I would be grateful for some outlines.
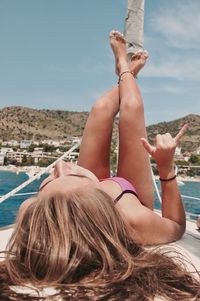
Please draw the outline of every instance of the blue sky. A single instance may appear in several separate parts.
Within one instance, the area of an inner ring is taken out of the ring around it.
[[[8,106],[17,105],[35,108],[41,108],[86,111],[90,109],[95,100],[114,84],[118,81],[114,73],[114,62],[108,39],[110,30],[115,29],[123,31],[124,19],[126,12],[126,0],[56,0],[0,0],[0,35],[1,39],[0,54],[0,108]],[[200,61],[199,57],[200,43],[200,0],[195,0],[146,0],[145,9],[145,48],[149,51],[150,57],[138,80],[144,99],[147,125],[179,118],[191,113],[200,114]]]

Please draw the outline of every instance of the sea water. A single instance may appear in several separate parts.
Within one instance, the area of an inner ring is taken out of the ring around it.
[[[9,225],[15,222],[15,220],[19,207],[23,201],[32,196],[30,195],[26,195],[24,196],[15,196],[11,197],[3,202],[4,203],[0,203],[0,227]],[[21,172],[18,174],[8,171],[0,171],[0,196],[4,195],[13,189],[19,186],[20,184],[29,179],[28,175],[24,172]],[[17,193],[37,192],[39,188],[41,182],[46,176],[47,178],[47,174],[42,176],[40,180],[36,180],[20,191]]]
[[[16,215],[18,211],[20,204],[30,196],[24,195],[26,196],[14,196],[8,199],[4,202],[0,204],[0,227],[6,226],[11,224],[15,222]],[[0,171],[0,196],[4,195],[28,179],[28,175],[22,171],[17,175],[16,173],[7,171]],[[194,197],[200,198],[200,182],[184,182],[184,185],[180,186],[181,194]],[[200,201],[187,198],[183,198],[186,211],[200,215]],[[41,182],[48,174],[42,176],[40,180],[36,180],[31,184],[26,187],[18,193],[34,192],[38,191]],[[155,194],[155,207],[160,209],[160,204]]]

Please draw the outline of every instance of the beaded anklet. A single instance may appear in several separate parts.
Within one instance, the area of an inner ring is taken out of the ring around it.
[[[122,81],[123,81],[122,76],[127,73],[129,73],[133,75],[134,78],[134,73],[130,71],[125,71],[123,72],[119,75],[118,86],[121,80]]]

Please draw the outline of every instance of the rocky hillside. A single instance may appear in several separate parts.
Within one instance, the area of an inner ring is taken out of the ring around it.
[[[14,106],[0,109],[0,139],[7,140],[14,139],[18,140],[27,139],[39,140],[46,139],[62,139],[68,136],[81,136],[88,116],[88,112],[75,112],[56,110],[39,110],[23,107],[18,107]],[[150,141],[152,141],[156,134],[161,133],[170,132],[173,136],[177,133],[179,128],[185,123],[189,123],[189,128],[182,140],[181,145],[185,151],[193,151],[200,146],[200,115],[194,115],[192,114],[179,119],[168,122],[164,122],[149,126],[147,129]],[[114,137],[117,135],[117,121],[115,124]]]
[[[14,139],[18,140],[25,139],[32,139],[36,140],[47,139],[62,139],[67,137],[68,135],[73,136],[81,136],[86,121],[88,116],[88,112],[73,112],[57,110],[39,110],[23,107],[16,107],[8,107],[0,110],[0,135],[1,139],[6,140]]]
[[[191,152],[195,151],[199,146],[200,148],[200,115],[191,114],[182,118],[168,122],[163,122],[153,125],[152,125],[147,128],[149,140],[152,142],[156,134],[160,133],[160,134],[168,132],[173,136],[175,136],[183,125],[187,123],[188,124],[188,128],[186,133],[185,134],[182,138],[180,144],[181,147],[183,152],[187,152],[187,151]]]

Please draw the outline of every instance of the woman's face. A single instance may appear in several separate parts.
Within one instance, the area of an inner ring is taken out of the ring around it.
[[[39,190],[48,194],[51,194],[51,192],[55,193],[56,191],[65,193],[67,190],[67,192],[72,189],[79,188],[86,186],[93,186],[98,187],[99,183],[99,181],[95,175],[93,173],[86,169],[72,163],[68,163],[63,161],[58,161],[60,162],[57,162],[54,169],[50,175],[50,176],[45,179],[41,184]]]
[[[56,163],[56,164],[53,170],[49,176],[40,184],[39,192],[45,193],[45,195],[50,196],[57,193],[62,193],[64,194],[69,191],[77,188],[81,188],[94,187],[99,188],[99,181],[97,177],[93,173],[86,169],[72,163],[68,163],[61,160]],[[28,199],[21,204],[20,209],[20,213],[28,207],[35,199]]]

